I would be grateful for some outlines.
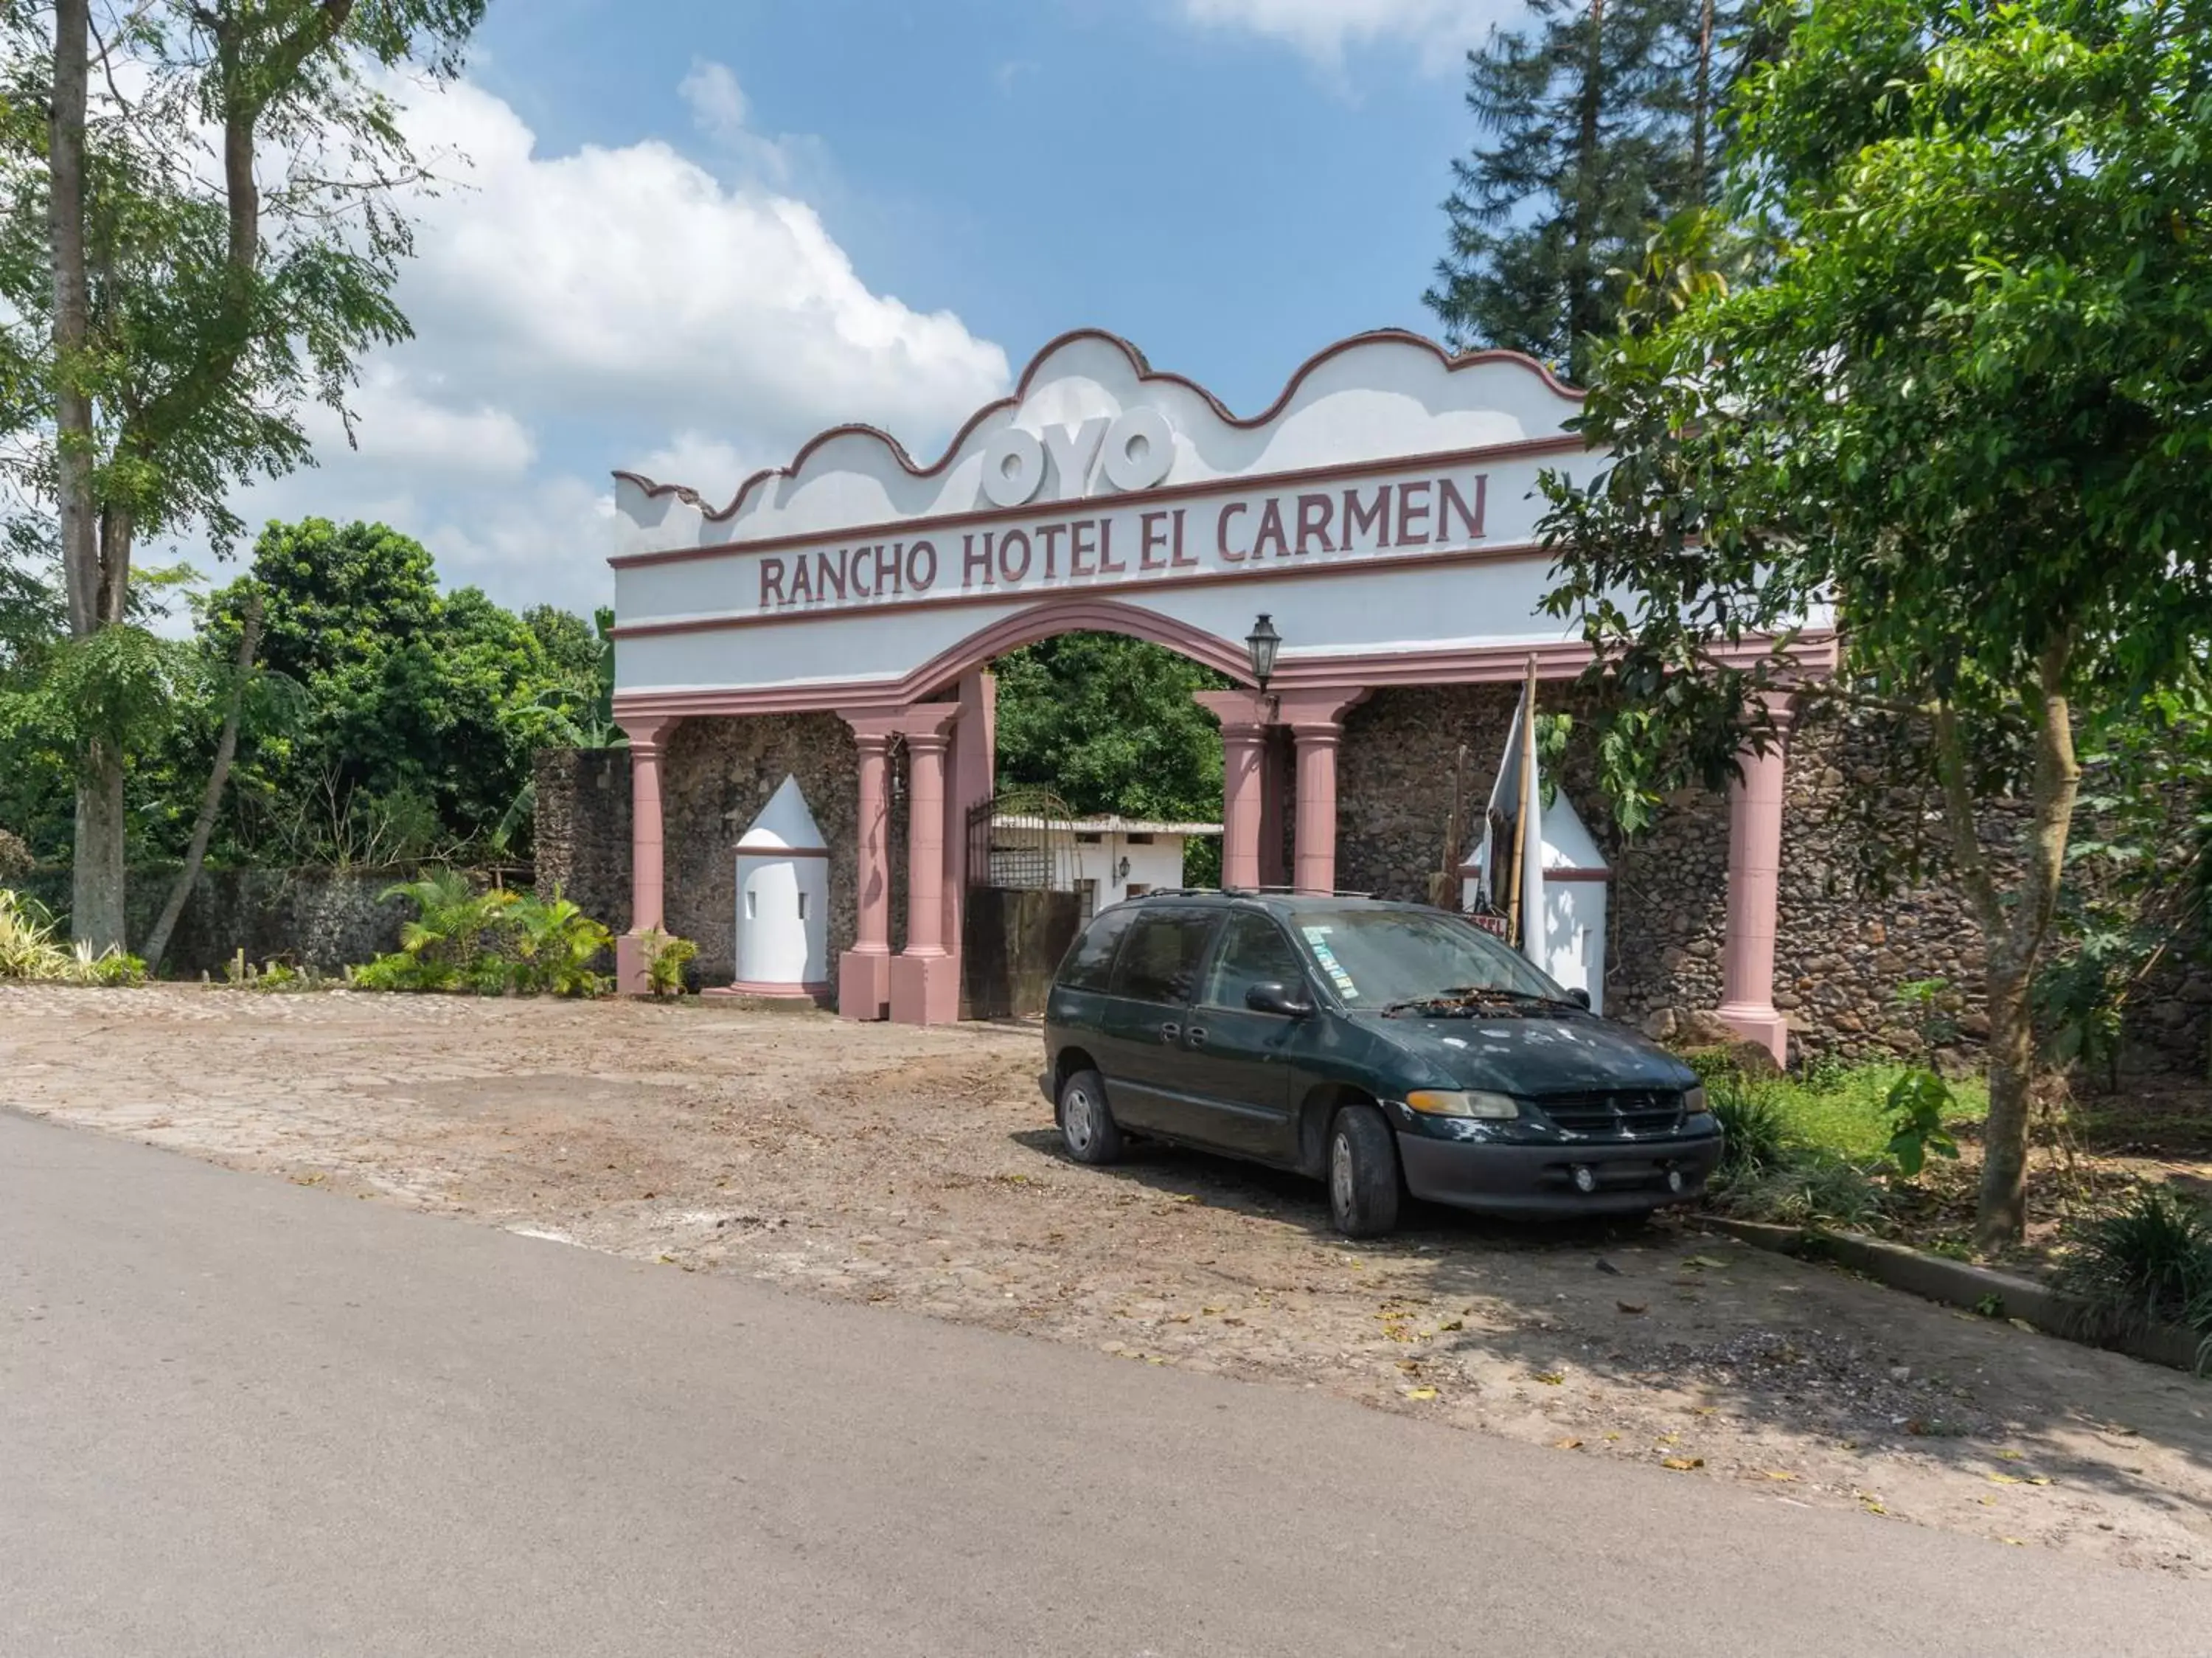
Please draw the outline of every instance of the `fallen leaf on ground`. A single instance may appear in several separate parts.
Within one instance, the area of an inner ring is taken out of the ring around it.
[[[1991,1483],[2011,1485],[2023,1483],[2020,1478],[2007,1474],[1993,1472],[1985,1476]]]
[[[1661,1466],[1674,1471],[1689,1471],[1704,1467],[1704,1458],[1694,1458],[1669,1457],[1662,1459]]]
[[[1438,1326],[1437,1333],[1457,1332],[1464,1330],[1464,1320],[1461,1319],[1455,1319]]]
[[[1616,1301],[1617,1310],[1625,1314],[1642,1314],[1647,1311],[1646,1304],[1631,1302],[1625,1301]]]
[[[1567,1437],[1553,1442],[1553,1448],[1565,1450],[1572,1450],[1581,1448],[1583,1442],[1577,1438]]]
[[[1563,1374],[1555,1372],[1532,1373],[1531,1379],[1540,1383],[1551,1386],[1559,1386],[1564,1384],[1565,1377]]]
[[[1801,1477],[1793,1472],[1776,1470],[1765,1471],[1764,1477],[1771,1481],[1789,1482],[1796,1480]]]
[[[1438,1396],[1437,1388],[1432,1387],[1420,1387],[1405,1390],[1404,1397],[1414,1400],[1425,1400],[1434,1399]]]
[[[1998,1459],[2011,1461],[2023,1460],[2025,1454],[2016,1449],[2001,1449],[1994,1454]]]
[[[1622,1271],[1615,1265],[1602,1258],[1598,1258],[1595,1263],[1596,1270],[1610,1275],[1620,1276]]]
[[[1729,1265],[1728,1262],[1710,1256],[1696,1255],[1686,1259],[1682,1264],[1686,1268],[1698,1268],[1720,1270],[1726,1270]]]

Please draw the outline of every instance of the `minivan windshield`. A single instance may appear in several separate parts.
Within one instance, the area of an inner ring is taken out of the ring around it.
[[[1348,909],[1297,912],[1289,919],[1321,972],[1349,1009],[1379,1012],[1403,1003],[1468,997],[1470,992],[1488,992],[1502,999],[1565,1001],[1561,989],[1503,942],[1460,917],[1441,911]]]

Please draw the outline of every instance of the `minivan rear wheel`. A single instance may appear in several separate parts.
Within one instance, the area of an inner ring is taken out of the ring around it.
[[[1402,1189],[1393,1133],[1379,1109],[1367,1104],[1343,1106],[1336,1113],[1329,1132],[1326,1171],[1332,1222],[1339,1232],[1352,1237],[1380,1236],[1396,1229]]]
[[[1093,1070],[1073,1072],[1062,1083],[1057,1101],[1056,1118],[1066,1150],[1075,1162],[1094,1166],[1113,1163],[1122,1156],[1127,1143],[1113,1118],[1101,1076]]]

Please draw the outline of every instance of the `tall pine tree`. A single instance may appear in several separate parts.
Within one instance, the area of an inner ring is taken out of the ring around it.
[[[1718,172],[1714,134],[1729,74],[1722,44],[1736,15],[1717,0],[1531,0],[1529,28],[1493,31],[1483,47],[1468,54],[1468,104],[1486,138],[1454,166],[1448,251],[1425,298],[1455,349],[1491,346],[1522,350],[1579,378],[1589,338],[1610,329],[1620,296],[1617,271],[1633,267],[1654,229],[1679,210],[1711,200]]]

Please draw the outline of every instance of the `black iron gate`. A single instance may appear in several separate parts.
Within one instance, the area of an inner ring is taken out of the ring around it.
[[[963,937],[963,1017],[1033,1019],[1042,1015],[1053,974],[1081,924],[1080,901],[1074,887],[1077,857],[1070,813],[1064,802],[1048,789],[1024,789],[1008,791],[972,808],[969,815]]]

